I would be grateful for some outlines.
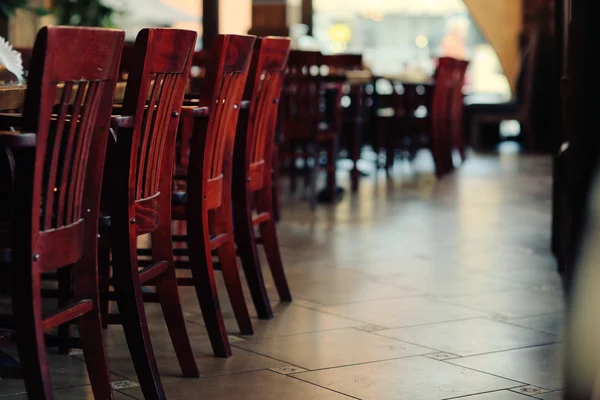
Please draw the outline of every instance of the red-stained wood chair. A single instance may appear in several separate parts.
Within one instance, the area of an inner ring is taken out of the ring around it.
[[[391,106],[378,116],[379,142],[385,146],[387,155],[386,160],[386,170],[393,165],[394,157],[394,149],[399,145],[412,156],[418,149],[425,148],[430,150],[434,160],[436,176],[441,176],[451,171],[453,167],[451,152],[453,145],[452,132],[450,128],[450,118],[452,90],[455,85],[455,67],[457,60],[450,58],[441,58],[438,64],[435,81],[433,87],[416,84],[404,84],[401,92],[394,89]]]
[[[0,243],[1,261],[10,261],[12,284],[13,312],[19,355],[28,395],[32,399],[52,399],[53,395],[44,340],[44,333],[75,318],[95,399],[113,399],[103,340],[98,291],[97,258],[97,242],[100,193],[112,106],[124,35],[122,31],[87,28],[47,27],[39,31],[34,48],[23,114],[19,121],[13,119],[9,124],[21,128],[21,134],[0,134],[0,147],[4,147],[14,169],[14,199],[12,213],[11,243]],[[42,315],[41,281],[43,273],[71,266],[73,299],[62,308],[46,316]],[[64,84],[57,111],[54,115],[57,84]],[[9,128],[3,123],[2,129]]]
[[[456,60],[452,83],[449,105],[449,126],[452,143],[452,147],[457,149],[463,162],[466,158],[466,136],[464,130],[464,96],[463,89],[466,73],[469,63],[467,60]]]
[[[215,282],[212,252],[216,251],[236,319],[242,334],[253,334],[253,328],[244,297],[238,269],[233,231],[231,190],[233,154],[237,123],[255,41],[254,36],[219,35],[212,50],[213,64],[208,69],[203,86],[210,105],[209,113],[202,107],[184,109],[180,126],[176,164],[176,170],[184,175],[176,176],[177,181],[172,196],[172,220],[186,222],[185,233],[172,236],[174,241],[187,243],[187,249],[176,249],[176,256],[189,257],[189,261],[184,260],[178,261],[178,267],[191,269],[192,278],[178,278],[179,285],[195,287],[215,356],[231,357],[231,350],[221,311]]]
[[[330,108],[331,121],[327,122],[323,109],[324,101],[324,79],[320,76],[321,56],[320,52],[300,51],[290,51],[281,115],[284,143],[282,147],[281,156],[289,165],[290,186],[292,191],[296,191],[296,181],[299,170],[296,164],[297,159],[304,159],[304,167],[308,175],[308,185],[311,192],[310,196],[311,208],[315,208],[317,199],[316,182],[316,174],[318,169],[324,169],[327,173],[327,183],[325,197],[333,200],[335,196],[335,178],[337,151],[337,144],[340,113]],[[327,156],[327,164],[322,168],[320,164],[320,153],[322,148],[326,148]],[[334,108],[339,104],[339,96],[336,96]],[[341,95],[341,91],[337,91],[337,95]]]
[[[238,250],[258,315],[265,318],[272,318],[272,311],[264,284],[257,248],[257,242],[263,244],[267,258],[281,301],[290,302],[292,298],[286,278],[280,254],[274,214],[272,158],[279,105],[285,77],[285,71],[290,48],[290,40],[286,38],[267,37],[258,40],[256,44],[246,90],[245,98],[251,99],[249,113],[242,111],[238,124],[238,132],[235,143],[233,181],[235,236]],[[258,225],[262,237],[255,238],[255,229]]]
[[[156,292],[145,294],[146,299],[160,303],[182,372],[184,377],[198,377],[199,373],[192,352],[185,324],[178,291],[171,238],[171,193],[176,136],[197,33],[191,31],[168,29],[144,29],[138,35],[136,42],[120,117],[114,117],[112,126],[116,135],[116,142],[109,150],[110,163],[105,173],[105,184],[103,190],[103,215],[101,221],[100,253],[101,277],[105,289],[111,284],[115,290],[106,294],[106,299],[118,301],[118,314],[105,315],[105,321],[122,324],[141,387],[146,399],[165,399],[150,339],[143,301],[141,286],[155,286]],[[152,262],[140,268],[137,255],[137,237],[150,233]],[[112,279],[108,274],[112,254]]]
[[[341,143],[342,148],[347,148],[349,158],[353,161],[353,167],[350,172],[351,182],[351,190],[358,191],[360,172],[357,166],[361,155],[361,142],[362,130],[365,124],[365,85],[347,85],[343,84],[343,92],[350,100],[350,105],[344,105],[340,111],[342,112]],[[343,74],[349,71],[358,71],[363,69],[363,58],[362,54],[351,54],[341,54],[322,56],[322,64],[329,68],[329,73],[339,74]]]

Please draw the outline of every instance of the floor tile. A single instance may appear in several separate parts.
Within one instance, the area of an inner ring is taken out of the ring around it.
[[[287,336],[258,340],[249,340],[235,346],[246,349],[310,370],[328,368],[374,361],[432,353],[434,350],[402,342],[353,329],[335,330]]]
[[[543,314],[557,313],[564,309],[564,302],[562,296],[554,292],[539,291],[522,289],[502,292],[495,292],[464,296],[460,296],[443,299],[449,303],[481,310],[515,318],[521,317],[536,316]]]
[[[68,387],[81,386],[89,384],[89,379],[85,363],[79,359],[71,356],[54,354],[50,353],[48,356],[49,369],[51,377],[53,390],[57,390]],[[0,395],[25,393],[25,388],[23,380],[19,379],[0,379]],[[12,347],[3,349],[5,352],[16,358],[16,348]],[[123,379],[115,375],[111,375],[112,380],[116,380]]]
[[[93,393],[90,386],[82,386],[80,387],[71,388],[65,389],[55,390],[54,392],[55,400],[68,400],[89,399],[93,399]],[[117,391],[112,392],[114,396],[114,400],[131,400],[132,398]],[[14,400],[27,400],[27,395],[23,394],[22,395],[8,396],[7,399]]]
[[[552,343],[559,341],[558,336],[487,319],[475,319],[438,323],[390,330],[376,331],[378,335],[395,338],[408,342],[437,349],[444,352],[465,356]]]
[[[429,294],[438,297],[442,297],[461,296],[475,294],[511,290],[524,287],[518,283],[493,278],[480,273],[475,273],[468,271],[462,273],[458,272],[454,273],[450,276],[444,276],[434,269],[427,272],[420,271],[399,276],[385,278],[385,283],[396,285]]]
[[[466,367],[511,379],[516,380],[550,390],[558,390],[562,388],[561,367],[562,361],[560,345],[548,345],[481,355],[446,361],[449,363]]]
[[[350,398],[341,394],[313,385],[303,382],[292,377],[285,376],[271,371],[259,371],[248,373],[214,378],[187,380],[181,380],[164,385],[168,400],[212,399],[237,400],[349,400]],[[123,392],[138,399],[143,399],[141,391],[137,389]]]
[[[209,339],[206,335],[190,335],[190,339],[197,366],[202,377],[207,377],[225,375],[271,368],[279,368],[288,366],[287,363],[266,357],[238,348],[233,348],[233,356],[227,359],[214,357]],[[163,382],[171,381],[182,377],[180,367],[170,340],[153,340],[152,345]],[[137,382],[137,376],[126,344],[123,340],[122,344],[107,346],[111,371]]]
[[[292,304],[279,304],[274,307],[274,318],[271,320],[260,320],[256,318],[252,320],[254,331],[252,338],[262,338],[328,330],[364,325],[362,322],[299,306]],[[224,315],[226,327],[228,331],[237,335],[239,331],[238,327],[232,312],[226,311]],[[194,322],[203,323],[201,317],[194,319]],[[255,315],[254,309],[250,314]]]
[[[536,398],[544,400],[563,400],[563,391],[553,391],[555,392],[544,393],[546,394],[535,395],[535,399]]]
[[[318,303],[325,305],[333,305],[353,303],[364,301],[396,298],[405,297],[423,293],[415,289],[401,288],[364,279],[356,279],[354,280],[333,280],[326,282],[312,283],[314,282],[299,284],[292,281],[291,288],[295,296]]]
[[[563,313],[555,313],[553,314],[516,319],[510,319],[506,321],[509,323],[526,327],[544,332],[555,334],[562,338],[564,336],[565,314]]]
[[[486,312],[444,303],[437,300],[423,297],[416,296],[407,298],[364,302],[356,304],[348,305],[325,307],[324,311],[337,315],[358,320],[368,324],[372,324],[388,328],[392,328],[461,319],[484,316]]]
[[[498,391],[469,396],[461,397],[455,400],[516,400],[531,400],[532,398],[528,396],[523,395],[506,390],[501,390],[503,391]]]
[[[480,372],[462,368],[444,362],[433,360],[423,357],[413,357],[403,359],[379,362],[347,367],[302,373],[294,375],[300,379],[365,400],[435,400],[456,397],[519,386],[519,383]]]

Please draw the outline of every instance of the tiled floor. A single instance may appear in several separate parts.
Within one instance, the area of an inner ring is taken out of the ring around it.
[[[560,280],[549,252],[551,169],[549,157],[504,154],[498,156],[473,156],[456,174],[436,182],[428,173],[412,173],[406,165],[398,165],[391,181],[382,176],[363,179],[359,194],[347,196],[335,206],[320,206],[312,216],[305,201],[286,199],[280,229],[282,251],[295,301],[291,304],[279,304],[266,270],[276,314],[274,321],[255,321],[256,334],[251,338],[239,335],[224,289],[220,292],[235,355],[229,360],[213,358],[194,293],[184,288],[185,310],[202,379],[182,379],[159,309],[148,305],[154,347],[169,399],[293,400],[320,399],[428,400],[445,399],[496,400],[561,399],[561,345],[564,308]],[[91,399],[81,355],[67,356],[50,355],[57,399]],[[115,399],[142,398],[139,388],[125,388],[137,379],[120,328],[112,327],[106,335],[114,380],[120,387]],[[11,400],[25,398],[21,381],[0,380],[0,394]]]

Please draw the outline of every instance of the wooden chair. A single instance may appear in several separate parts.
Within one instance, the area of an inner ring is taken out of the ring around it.
[[[437,176],[442,176],[453,169],[451,154],[452,143],[450,128],[450,109],[451,91],[454,86],[455,66],[457,60],[450,58],[441,58],[438,65],[435,82],[432,88],[417,84],[402,84],[402,91],[394,91],[389,112],[378,115],[379,142],[385,146],[387,155],[386,160],[386,170],[390,168],[393,164],[395,148],[401,143],[402,147],[406,150],[411,158],[418,149],[426,148],[431,151],[434,161]],[[426,113],[422,114],[419,111],[426,108]]]
[[[532,111],[535,73],[538,57],[539,32],[535,29],[531,29],[523,38],[526,42],[523,50],[522,67],[517,84],[517,92],[514,101],[488,104],[476,103],[477,95],[467,97],[466,111],[467,121],[470,131],[470,141],[474,148],[481,148],[483,143],[480,131],[482,126],[492,124],[498,124],[503,121],[516,120],[521,124],[521,136],[525,145],[528,149],[535,149],[535,134],[531,117]]]
[[[362,131],[366,121],[366,114],[364,109],[366,96],[365,89],[365,85],[347,85],[343,84],[343,92],[350,98],[350,105],[342,108],[342,127],[341,148],[347,148],[349,157],[353,163],[353,167],[350,173],[351,181],[351,189],[354,191],[358,190],[360,172],[357,165],[361,155],[361,141]],[[349,71],[357,71],[363,69],[363,59],[362,54],[338,54],[336,55],[328,55],[322,57],[322,63],[329,68],[329,73],[339,74],[343,74]]]
[[[275,143],[275,132],[280,99],[285,78],[285,72],[290,46],[290,40],[286,38],[266,37],[257,41],[250,70],[245,97],[251,99],[249,113],[243,112],[238,123],[238,132],[235,143],[233,181],[235,236],[238,250],[258,315],[264,318],[272,318],[272,311],[264,284],[257,248],[257,242],[263,244],[267,258],[281,301],[290,302],[292,298],[285,275],[278,244],[274,214],[272,161],[273,147]],[[258,225],[262,238],[255,238],[255,229]]]
[[[176,180],[184,180],[183,184],[176,184],[172,196],[172,220],[186,222],[186,232],[173,236],[174,242],[187,242],[187,249],[176,249],[176,256],[189,257],[189,261],[184,260],[178,261],[178,268],[190,268],[193,278],[178,278],[179,285],[195,287],[215,356],[231,357],[231,350],[219,303],[214,274],[212,252],[216,251],[235,316],[242,334],[253,334],[253,328],[245,301],[238,269],[233,231],[231,194],[232,186],[232,159],[238,116],[242,107],[242,100],[255,40],[254,36],[219,35],[213,48],[213,67],[207,70],[205,89],[210,97],[210,112],[205,108],[186,108],[183,113],[178,141],[177,171],[186,175],[176,176]]]
[[[320,52],[300,51],[290,51],[282,109],[282,128],[284,140],[281,157],[289,163],[290,186],[292,191],[296,190],[297,177],[299,170],[296,164],[297,159],[304,159],[304,168],[308,175],[308,185],[310,189],[310,196],[311,208],[315,208],[317,199],[316,180],[317,169],[321,169],[320,160],[320,150],[324,147],[327,153],[327,163],[323,168],[327,173],[327,185],[325,195],[330,199],[335,199],[335,178],[338,134],[337,129],[340,123],[334,119],[339,115],[333,111],[334,118],[328,123],[323,111],[324,99],[322,95],[324,90],[323,80],[319,74],[321,63],[321,56]],[[340,90],[337,95],[342,95]],[[307,161],[312,160],[312,165]],[[335,99],[336,104],[340,103]]]
[[[452,143],[452,147],[457,149],[463,162],[466,158],[466,136],[464,130],[464,100],[463,88],[465,80],[465,77],[469,62],[465,60],[456,60],[452,83],[449,105],[449,126]]]
[[[106,315],[106,321],[122,324],[141,387],[146,399],[164,399],[165,397],[153,352],[143,303],[142,286],[156,286],[156,292],[146,294],[146,299],[160,302],[173,345],[184,377],[199,377],[186,328],[178,292],[171,239],[171,193],[176,135],[197,34],[191,31],[168,29],[144,29],[139,34],[136,41],[122,109],[123,116],[112,118],[117,141],[109,153],[111,160],[105,173],[104,198],[100,250],[101,276],[106,290],[110,283],[116,291],[106,294],[106,300],[117,300],[119,315]],[[152,262],[140,269],[137,256],[137,237],[150,233],[152,246]],[[113,278],[109,278],[110,255],[111,249]]]
[[[124,36],[122,31],[87,28],[47,27],[40,30],[36,40],[22,118],[10,124],[21,128],[21,134],[0,134],[0,147],[4,147],[14,166],[14,196],[10,250],[5,250],[2,260],[11,262],[13,309],[20,362],[24,373],[28,397],[34,399],[49,399],[53,397],[43,333],[76,318],[82,346],[95,399],[113,399],[106,355],[103,341],[98,292],[97,257],[97,242],[100,193],[113,99]],[[43,273],[60,269],[74,264],[72,277],[73,299],[61,309],[43,317],[42,312],[41,281]],[[60,97],[58,113],[53,115],[57,93]]]

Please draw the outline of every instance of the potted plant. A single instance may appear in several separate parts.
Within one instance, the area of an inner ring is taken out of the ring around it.
[[[13,16],[18,9],[27,9],[31,11],[42,15],[48,13],[45,9],[41,7],[31,7],[29,4],[29,0],[2,0],[0,3],[0,36],[6,38],[8,33],[8,17]]]
[[[112,18],[116,13],[115,9],[105,3],[101,0],[80,0],[76,1],[68,0],[54,0],[53,12],[59,25],[83,26],[104,27],[115,27]]]

